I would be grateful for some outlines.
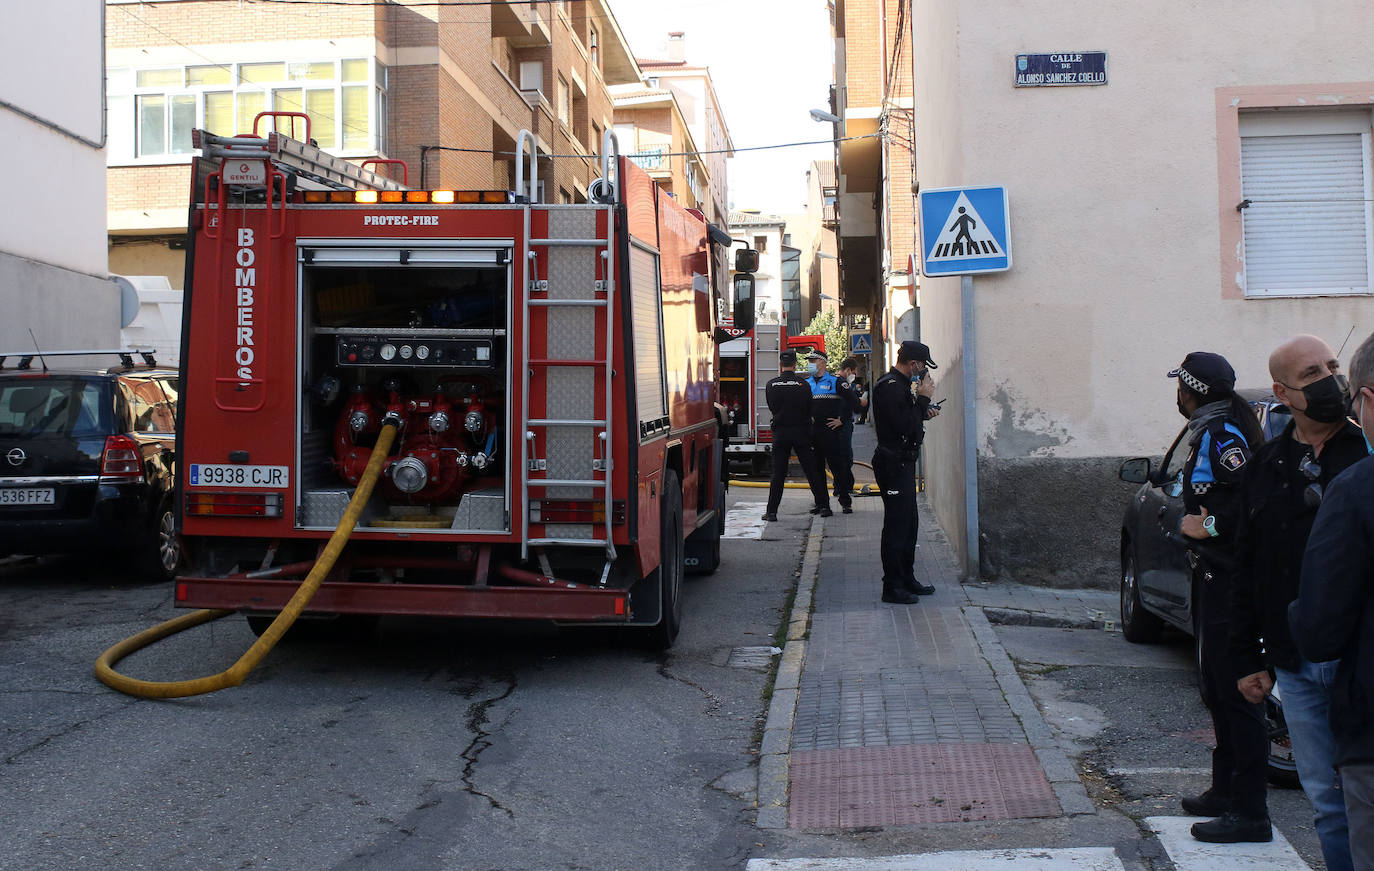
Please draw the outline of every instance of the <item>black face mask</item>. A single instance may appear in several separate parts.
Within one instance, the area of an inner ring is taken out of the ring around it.
[[[1345,375],[1333,374],[1305,386],[1301,390],[1306,402],[1306,408],[1302,410],[1307,417],[1319,423],[1334,423],[1348,416],[1350,409],[1349,384]]]

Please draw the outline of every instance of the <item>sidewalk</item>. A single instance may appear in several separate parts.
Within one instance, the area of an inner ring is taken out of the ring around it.
[[[938,589],[913,606],[882,604],[879,544],[883,507],[880,497],[855,498],[853,514],[813,520],[786,645],[779,668],[763,742],[759,774],[759,827],[821,829],[1092,814],[1094,809],[1070,761],[1058,747],[992,629],[984,609],[1000,622],[1100,626],[1115,618],[1115,594],[1092,591],[1053,591],[1006,585],[961,584],[952,549],[922,500],[916,576]],[[867,462],[875,444],[872,427],[858,426],[854,436],[855,460]],[[803,512],[810,500],[790,495],[781,506],[784,513]],[[855,465],[859,485],[872,480],[871,472]]]

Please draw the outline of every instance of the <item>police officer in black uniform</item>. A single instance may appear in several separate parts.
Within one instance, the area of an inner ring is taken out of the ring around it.
[[[933,586],[919,583],[915,578],[914,565],[918,528],[916,496],[916,462],[924,436],[925,421],[937,415],[940,410],[930,405],[935,386],[928,372],[938,367],[930,358],[929,348],[921,342],[904,341],[899,348],[896,364],[872,386],[870,404],[878,445],[871,464],[885,505],[880,549],[883,567],[882,602],[912,604],[935,591]],[[918,385],[913,394],[913,381]]]
[[[1185,510],[1177,532],[1187,544],[1194,569],[1195,609],[1200,610],[1202,696],[1212,716],[1217,744],[1212,756],[1212,786],[1200,796],[1183,798],[1183,809],[1193,815],[1215,815],[1219,818],[1191,826],[1197,840],[1218,843],[1269,841],[1272,835],[1266,800],[1269,743],[1261,704],[1247,702],[1237,688],[1229,647],[1235,540],[1244,514],[1240,484],[1252,451],[1264,440],[1254,413],[1234,391],[1235,373],[1223,356],[1207,352],[1192,352],[1168,375],[1178,379],[1177,408],[1188,420],[1188,454],[1180,479]]]
[[[776,521],[791,454],[795,453],[812,490],[815,501],[814,512],[824,517],[832,516],[823,472],[817,469],[812,449],[811,430],[811,389],[805,378],[796,373],[796,351],[784,350],[779,354],[780,374],[766,384],[766,402],[772,414],[772,474],[764,521]]]
[[[848,381],[827,371],[828,360],[823,351],[814,350],[807,355],[809,376],[806,381],[812,392],[811,408],[813,445],[818,469],[823,477],[827,464],[833,477],[835,492],[844,514],[853,513],[851,492],[853,488],[852,461],[849,438],[852,433],[852,417],[858,405]],[[844,425],[847,421],[851,422],[847,431]]]

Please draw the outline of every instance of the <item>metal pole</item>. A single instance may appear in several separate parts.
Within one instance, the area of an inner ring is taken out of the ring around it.
[[[964,419],[965,513],[966,523],[966,573],[971,578],[979,577],[979,522],[978,499],[976,390],[976,358],[973,275],[962,275],[961,280],[962,333],[962,376]]]

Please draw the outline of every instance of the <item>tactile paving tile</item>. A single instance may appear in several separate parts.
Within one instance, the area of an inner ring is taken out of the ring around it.
[[[794,828],[841,828],[1060,816],[1061,809],[1031,747],[1023,744],[918,744],[791,753],[789,825]]]

